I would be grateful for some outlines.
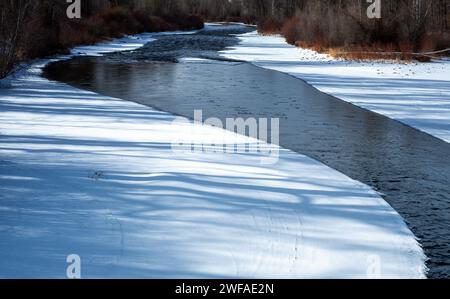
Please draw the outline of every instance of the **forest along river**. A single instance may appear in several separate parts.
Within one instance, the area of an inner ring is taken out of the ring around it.
[[[450,278],[450,144],[395,121],[324,94],[300,80],[281,73],[256,67],[248,63],[229,61],[220,57],[218,51],[238,43],[233,34],[255,30],[248,27],[235,25],[204,30],[194,34],[162,35],[155,41],[136,51],[110,54],[103,57],[84,57],[51,64],[45,70],[46,77],[99,93],[140,103],[165,111],[192,118],[195,109],[202,109],[204,118],[217,117],[223,120],[231,117],[280,118],[280,140],[281,146],[316,159],[354,179],[365,183],[384,195],[385,199],[403,216],[410,228],[419,239],[428,257],[429,277],[438,278]],[[181,58],[202,58],[207,60],[193,59],[185,60]]]

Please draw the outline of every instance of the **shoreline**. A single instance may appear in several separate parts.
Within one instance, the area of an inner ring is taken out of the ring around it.
[[[281,72],[302,80],[322,92],[370,111],[383,115],[449,143],[450,143],[450,82],[445,78],[450,78],[450,60],[443,60],[439,62],[419,63],[401,63],[370,61],[360,62],[356,61],[335,59],[328,55],[290,45],[285,41],[284,37],[260,35],[256,32],[236,36],[242,41],[239,45],[221,52],[224,57],[250,62],[256,66]]]
[[[4,223],[11,227],[2,230],[2,249],[16,243],[17,251],[1,250],[0,255],[6,269],[0,276],[25,275],[16,272],[18,257],[31,249],[32,253],[28,253],[29,272],[41,277],[64,276],[64,271],[59,269],[66,251],[78,251],[86,262],[88,277],[230,277],[329,278],[338,277],[359,278],[368,277],[367,267],[378,257],[381,261],[381,278],[425,278],[424,253],[401,217],[370,188],[308,157],[280,148],[280,161],[270,170],[258,164],[259,155],[232,155],[212,153],[177,153],[168,148],[170,139],[184,132],[183,127],[173,125],[174,116],[133,103],[77,89],[61,83],[49,81],[40,76],[42,67],[54,59],[36,61],[25,71],[10,79],[11,88],[0,90],[2,112],[0,118],[7,150],[3,150],[1,181],[6,205],[0,209]],[[104,51],[133,50],[152,40],[156,34],[145,35],[140,38],[128,37],[99,45],[73,49],[72,55],[59,57],[65,60],[78,55],[101,55]],[[195,137],[220,135],[230,142],[236,142],[235,135],[227,131],[193,124],[188,133]],[[40,220],[43,226],[36,240],[32,233]],[[45,243],[54,247],[43,257],[37,248],[46,249]],[[94,243],[95,253],[83,244],[86,238]],[[98,242],[91,234],[110,232]],[[29,181],[31,188],[19,189],[20,181]],[[27,223],[20,223],[21,216],[27,214]],[[239,142],[249,142],[247,137],[239,136]],[[23,198],[22,206],[16,206],[19,198]],[[40,212],[48,216],[34,218]],[[59,223],[58,228],[46,224]],[[172,236],[166,241],[161,235]],[[15,234],[19,227],[23,234]],[[40,186],[41,180],[49,185]],[[368,218],[360,218],[362,213]]]

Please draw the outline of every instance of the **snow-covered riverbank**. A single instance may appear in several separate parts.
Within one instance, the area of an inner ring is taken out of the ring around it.
[[[284,72],[304,80],[324,92],[346,101],[397,120],[437,137],[450,143],[450,61],[444,61],[428,63],[353,62],[334,59],[328,56],[309,50],[294,47],[286,43],[285,38],[278,36],[260,36],[256,32],[240,35],[241,42],[238,46],[222,52],[225,57],[251,62],[260,67]]]
[[[175,116],[133,103],[81,90],[40,77],[41,68],[49,61],[39,61],[8,81],[9,87],[0,90],[0,277],[66,277],[66,256],[74,254],[81,256],[82,277],[123,278],[315,278],[424,277],[424,254],[399,215],[371,189],[314,160],[281,148],[279,161],[270,167],[263,165],[259,154],[189,153],[172,149],[171,143],[180,136],[188,136],[194,140],[215,140],[219,137],[229,143],[247,143],[251,140],[224,130],[195,124],[183,125],[172,124]],[[103,52],[134,49],[153,39],[152,35],[142,35],[96,46],[74,49],[73,54],[99,55]]]

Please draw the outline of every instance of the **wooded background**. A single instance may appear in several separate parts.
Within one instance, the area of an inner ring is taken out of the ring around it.
[[[381,0],[382,6],[381,19],[369,19],[366,14],[368,4],[366,0],[81,0],[82,20],[69,20],[66,15],[68,3],[64,0],[0,0],[0,78],[5,76],[17,61],[52,54],[82,43],[93,43],[106,37],[112,37],[145,31],[157,31],[202,28],[202,18],[211,21],[240,21],[248,23],[258,24],[261,32],[266,33],[276,32],[284,34],[289,42],[321,50],[332,47],[347,49],[373,49],[387,51],[431,51],[449,47],[450,11],[450,0]]]

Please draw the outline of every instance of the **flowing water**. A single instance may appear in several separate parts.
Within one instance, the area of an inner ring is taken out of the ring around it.
[[[242,26],[227,26],[191,34],[164,35],[137,51],[111,54],[103,57],[79,58],[52,64],[46,68],[45,75],[49,78],[103,94],[136,102],[166,111],[192,118],[195,109],[202,109],[204,118],[217,117],[223,120],[230,117],[280,118],[280,142],[282,146],[314,158],[354,179],[364,182],[384,195],[385,199],[403,216],[409,227],[420,240],[428,257],[429,277],[438,278],[450,278],[450,144],[383,116],[357,107],[320,92],[303,81],[281,73],[256,67],[247,63],[226,60],[219,56],[218,51],[238,43],[232,34],[245,32],[254,29]]]

